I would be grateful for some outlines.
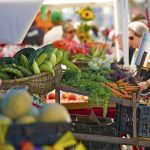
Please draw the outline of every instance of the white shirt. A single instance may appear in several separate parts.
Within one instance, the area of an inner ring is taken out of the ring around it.
[[[43,41],[43,45],[51,44],[56,41],[59,40],[61,40],[63,36],[63,29],[61,25],[57,26],[54,27],[44,35]],[[78,43],[80,43],[80,42],[76,35],[75,35],[73,39],[75,41]]]
[[[62,39],[63,34],[63,30],[61,25],[57,26],[54,27],[44,35],[43,42],[44,45],[51,44],[56,41]]]

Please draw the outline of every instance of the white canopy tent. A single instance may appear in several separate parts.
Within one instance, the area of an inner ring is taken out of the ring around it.
[[[42,4],[43,0],[4,0],[0,0],[0,21],[1,19],[0,28],[0,43],[7,44],[12,44],[10,43],[16,44],[20,44],[23,40],[31,25]]]
[[[64,7],[68,7],[72,6],[70,7],[77,6],[85,6],[87,4],[91,6],[92,6],[103,5],[101,4],[106,5],[104,4],[109,5],[107,4],[111,5],[113,4],[113,0],[81,0],[83,1],[79,0],[52,0],[54,1],[50,0],[44,0],[43,4],[46,4],[53,8],[55,7],[56,8]]]

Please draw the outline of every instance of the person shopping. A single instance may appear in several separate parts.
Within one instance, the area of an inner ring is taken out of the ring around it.
[[[143,23],[138,21],[135,21],[130,23],[129,22],[128,31],[129,45],[133,47],[134,49],[135,47],[135,50],[132,57],[131,64],[131,68],[136,68],[135,63],[136,58],[138,53],[138,49],[139,49],[143,34],[145,33],[143,32],[147,32],[149,31],[147,26]]]
[[[141,82],[138,84],[140,87],[142,91],[146,90],[150,88],[150,77],[148,80]]]

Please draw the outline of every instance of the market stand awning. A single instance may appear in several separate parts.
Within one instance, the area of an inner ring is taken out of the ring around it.
[[[0,28],[0,43],[4,44],[8,44],[12,43],[15,44],[20,44],[23,40],[31,25],[39,9],[42,4],[43,0],[0,0],[0,21],[1,19]]]
[[[44,0],[43,4],[48,4],[51,5],[49,4],[54,5],[71,4],[77,4],[84,3],[82,4],[89,3],[87,4],[92,3],[106,3],[114,1],[112,0],[81,0],[83,1],[79,0],[53,0],[55,1],[49,0]]]
[[[49,0],[44,0],[43,4],[49,5],[49,7],[54,8],[59,8],[68,7],[79,6],[83,6],[87,5],[87,4],[91,6],[106,5],[110,4],[111,5],[113,4],[113,0],[81,0],[83,1],[79,0],[53,0],[55,1]]]

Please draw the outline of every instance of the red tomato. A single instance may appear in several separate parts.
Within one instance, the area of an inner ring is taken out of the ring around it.
[[[55,93],[49,93],[48,95],[48,99],[55,99]]]
[[[77,96],[74,94],[70,94],[69,99],[69,100],[73,100],[76,101],[77,100]]]

